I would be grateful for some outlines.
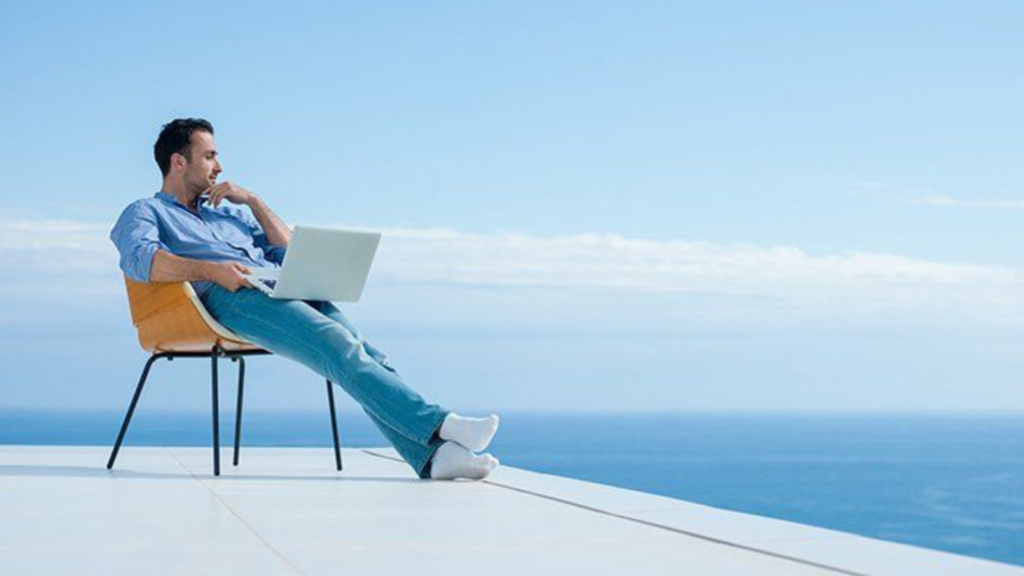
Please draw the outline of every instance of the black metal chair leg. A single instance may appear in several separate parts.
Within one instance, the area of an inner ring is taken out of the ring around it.
[[[157,359],[164,358],[170,361],[178,357],[203,358],[209,356],[211,361],[212,440],[213,448],[213,467],[215,476],[220,476],[219,377],[219,358],[224,355],[239,363],[238,384],[233,454],[233,464],[237,466],[239,461],[241,438],[241,427],[244,397],[245,364],[243,354],[269,354],[265,351],[228,353],[218,345],[214,345],[210,352],[190,351],[154,353],[146,362],[107,463],[107,469],[112,469],[118,455],[152,366]],[[336,467],[340,472],[343,468],[340,436],[338,429],[333,384],[330,380],[326,380]]]
[[[214,475],[218,477],[220,473],[219,448],[219,412],[218,389],[218,357],[221,349],[215,345],[211,353],[212,367],[211,377],[212,383],[212,411],[213,421],[212,425],[213,441],[213,451]]]
[[[108,470],[112,469],[133,415],[145,383],[152,365],[155,361],[162,356],[159,354],[154,354],[147,360],[119,432],[113,449],[106,466]]]
[[[341,471],[343,469],[340,448],[340,444],[335,407],[333,388],[332,381],[326,380],[330,412],[334,448],[334,452],[337,470]]]
[[[244,357],[238,356],[234,356],[231,361],[237,361],[239,365],[236,408],[234,442],[233,465],[237,466],[239,462],[240,439],[243,408],[243,398],[245,371],[245,364]]]

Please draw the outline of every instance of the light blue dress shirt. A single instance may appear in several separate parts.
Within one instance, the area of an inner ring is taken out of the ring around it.
[[[193,212],[169,193],[159,192],[153,197],[139,200],[129,205],[123,212],[111,232],[110,237],[120,253],[120,267],[130,279],[141,282],[149,282],[153,258],[157,250],[161,249],[177,256],[199,260],[220,261],[236,261],[251,267],[274,267],[282,264],[286,248],[281,246],[271,246],[261,226],[249,212],[223,201],[217,209],[201,203],[198,214]],[[196,292],[201,295],[211,286],[212,282],[194,281]]]

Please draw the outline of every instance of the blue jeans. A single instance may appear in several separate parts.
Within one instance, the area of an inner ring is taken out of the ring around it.
[[[421,478],[429,478],[430,460],[442,442],[436,434],[448,412],[438,405],[426,403],[422,396],[405,384],[383,354],[367,342],[336,306],[329,302],[272,299],[258,290],[245,288],[233,293],[214,284],[200,297],[208,311],[218,322],[245,339],[276,354],[299,362],[342,388],[359,403],[376,426]]]

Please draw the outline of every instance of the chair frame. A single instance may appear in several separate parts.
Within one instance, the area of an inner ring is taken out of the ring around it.
[[[246,356],[272,355],[270,351],[252,345],[217,323],[206,311],[188,283],[168,283],[158,284],[138,283],[125,278],[133,322],[138,330],[140,345],[152,354],[145,364],[106,466],[108,470],[113,467],[153,364],[160,359],[171,361],[177,358],[209,358],[211,363],[212,435],[214,476],[220,475],[219,381],[218,360],[223,357],[239,364],[234,437],[233,465],[238,466],[239,460]],[[336,468],[341,471],[343,467],[341,456],[333,384],[329,378],[326,382]]]
[[[220,476],[219,380],[218,361],[221,356],[239,364],[233,452],[233,465],[237,467],[239,460],[245,369],[245,357],[271,355],[271,352],[264,350],[227,351],[219,346],[214,346],[210,352],[158,352],[151,355],[144,367],[107,464],[107,469],[112,469],[127,431],[152,366],[158,360],[164,358],[171,362],[176,358],[210,358],[211,364],[212,434],[214,476]],[[332,381],[327,379],[326,383],[330,413],[336,470],[343,470]]]

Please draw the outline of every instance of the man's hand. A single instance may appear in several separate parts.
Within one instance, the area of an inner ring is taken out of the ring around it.
[[[229,181],[225,181],[209,188],[201,194],[209,194],[208,203],[215,208],[225,199],[235,204],[241,204],[250,205],[257,196],[248,190]]]
[[[209,194],[208,203],[216,208],[224,199],[236,204],[243,204],[248,206],[265,234],[270,246],[288,246],[291,239],[291,231],[260,197],[246,189],[226,181],[205,190],[202,194]]]
[[[243,274],[248,274],[251,272],[249,268],[242,264],[237,262],[203,262],[203,270],[205,278],[214,282],[229,291],[234,292],[241,288],[252,288],[252,285],[244,278]]]

